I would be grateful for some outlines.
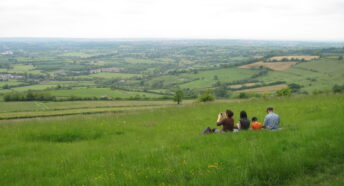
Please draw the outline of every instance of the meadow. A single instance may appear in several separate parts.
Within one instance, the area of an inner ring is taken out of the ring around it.
[[[278,98],[242,100],[201,104],[197,103],[116,114],[102,114],[98,115],[43,118],[19,120],[0,120],[0,185],[332,185],[343,185],[344,151],[343,145],[344,95],[318,95],[316,96],[301,96]],[[235,133],[199,135],[202,130],[208,126],[215,127],[216,114],[229,108],[235,112],[234,120],[237,121],[240,110],[247,110],[249,117],[257,116],[260,122],[265,115],[265,108],[272,105],[281,117],[281,131],[243,131]]]

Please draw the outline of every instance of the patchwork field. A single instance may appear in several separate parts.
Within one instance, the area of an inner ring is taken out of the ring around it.
[[[6,121],[0,121],[0,185],[198,185],[330,185],[343,185],[344,156],[342,122],[344,118],[344,95],[332,95],[330,96],[316,96],[280,98],[234,102],[190,105],[164,108],[120,114],[107,114],[78,117],[60,117]],[[240,110],[246,110],[249,117],[257,116],[262,122],[267,106],[273,106],[281,118],[281,131],[243,131],[236,133],[205,135],[198,135],[207,126],[215,127],[216,114],[229,108],[234,111],[234,121],[238,121]]]
[[[279,71],[283,71],[287,69],[296,64],[298,63],[296,62],[257,62],[255,63],[249,64],[240,66],[239,68],[249,69],[252,68],[256,68],[258,69],[262,67],[268,68],[272,70]]]
[[[267,86],[255,88],[250,88],[243,90],[239,91],[242,92],[250,92],[265,93],[263,92],[273,93],[281,89],[289,87],[285,84],[281,84],[279,85]]]

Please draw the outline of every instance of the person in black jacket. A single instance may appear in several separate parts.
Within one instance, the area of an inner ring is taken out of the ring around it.
[[[241,111],[240,114],[240,119],[238,124],[237,125],[238,129],[241,130],[248,130],[250,127],[250,121],[247,117],[247,113],[245,111]]]

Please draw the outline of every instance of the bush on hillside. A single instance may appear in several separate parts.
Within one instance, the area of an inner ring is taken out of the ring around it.
[[[208,89],[209,90],[206,90],[198,96],[198,100],[201,102],[205,102],[214,101],[215,99],[215,97],[212,91]]]
[[[229,93],[228,92],[227,87],[226,85],[222,85],[214,89],[214,94],[215,92],[216,97],[227,98],[229,97]]]
[[[339,86],[341,85],[334,85],[332,89],[333,92],[336,93],[340,93],[344,92],[344,85]]]
[[[276,93],[277,96],[290,96],[292,94],[292,90],[288,87],[289,88],[284,88],[280,90],[279,89]]]
[[[244,99],[248,98],[248,94],[244,92],[240,92],[238,98],[240,99]]]
[[[299,92],[299,91],[303,86],[300,85],[295,83],[290,83],[292,84],[288,84],[288,86],[291,90],[293,93],[298,92]]]

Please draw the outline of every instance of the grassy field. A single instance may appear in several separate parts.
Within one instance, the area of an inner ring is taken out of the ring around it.
[[[21,73],[36,74],[36,75],[38,74],[42,74],[42,72],[38,70],[35,70],[35,67],[32,65],[12,65],[14,66],[10,69],[1,69],[0,67],[0,72],[7,73]]]
[[[230,82],[248,78],[255,74],[259,72],[259,71],[250,70],[248,69],[244,69],[228,68],[226,69],[212,70],[206,71],[202,71],[196,74],[187,74],[183,75],[183,77],[188,78],[200,78],[200,80],[198,80],[183,84],[179,87],[184,88],[199,88],[210,87],[215,83],[218,81]],[[214,79],[216,75],[217,79]]]
[[[65,115],[86,114],[97,113],[114,112],[119,112],[136,110],[145,109],[149,109],[155,107],[164,107],[168,106],[175,105],[175,103],[171,101],[67,101],[65,102],[0,102],[0,119],[30,118],[34,117],[49,116],[60,116]],[[183,103],[186,104],[192,104],[195,100],[184,100]]]
[[[57,117],[53,118],[6,121],[0,121],[0,185],[318,185],[343,185],[344,151],[343,145],[344,95],[333,95],[331,96],[317,96],[282,98],[203,104],[196,104],[120,114],[95,115],[78,117]],[[264,111],[267,106],[273,106],[281,117],[282,131],[248,131],[236,133],[219,134],[199,136],[200,131],[209,126],[214,127],[217,113],[229,108],[233,110],[237,122],[240,110],[247,110],[249,117],[257,116],[261,121],[265,115]]]
[[[112,90],[109,88],[74,88],[76,89],[66,90],[56,90],[49,92],[53,95],[59,97],[77,96],[82,97],[91,97],[95,96],[97,97],[106,96],[115,98],[119,97],[120,98],[128,98],[137,96],[144,97],[151,97],[155,98],[160,97],[162,96],[158,94],[147,93],[143,92],[126,91],[120,90]]]
[[[284,88],[289,87],[285,84],[281,84],[277,85],[267,86],[262,87],[247,89],[246,89],[242,91],[237,91],[240,92],[250,92],[263,93],[265,92],[274,93],[279,90]]]
[[[78,78],[87,78],[92,77],[99,78],[103,78],[107,79],[116,78],[126,79],[134,77],[138,77],[141,75],[137,74],[134,74],[120,73],[100,72],[102,73],[98,73],[85,76],[78,76]]]

